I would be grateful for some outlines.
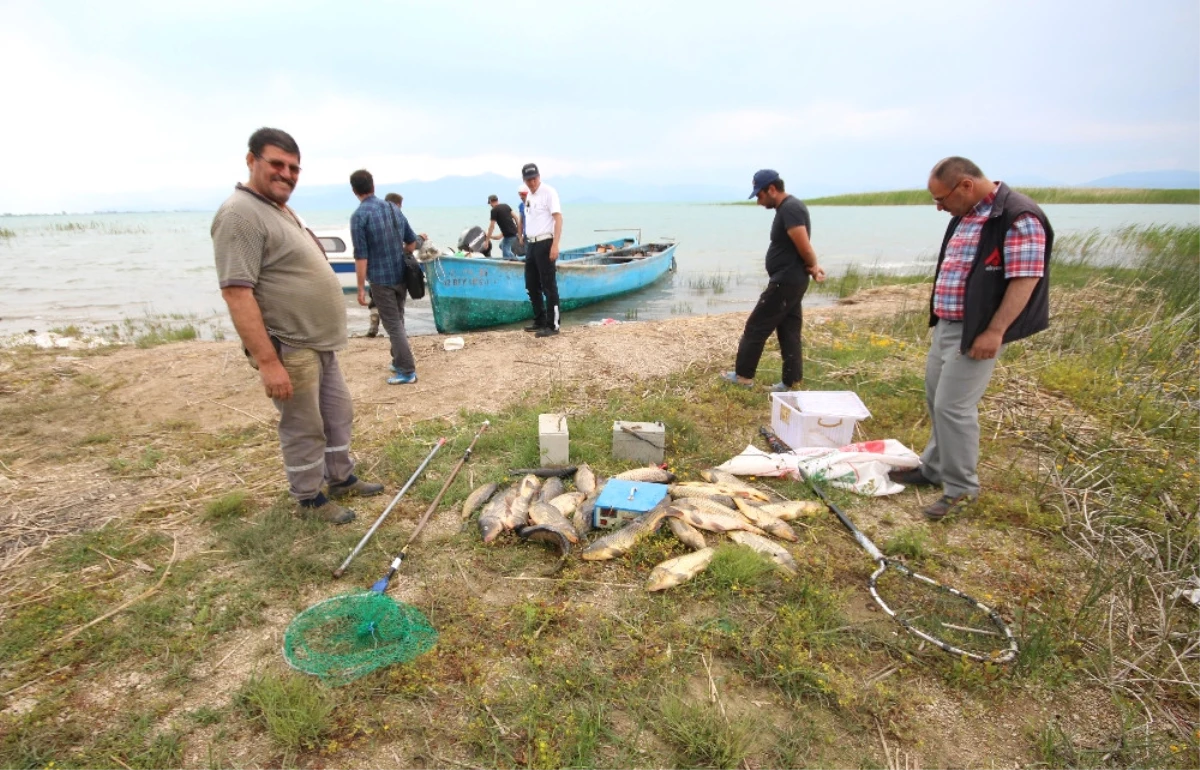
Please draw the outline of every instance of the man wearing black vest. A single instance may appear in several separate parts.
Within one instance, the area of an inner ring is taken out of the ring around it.
[[[1049,269],[1054,233],[1044,212],[1033,200],[1000,182],[991,182],[972,161],[956,156],[941,160],[932,170],[927,186],[936,206],[953,215],[941,245],[930,306],[930,325],[934,330],[926,367],[926,397],[932,430],[918,469],[893,472],[891,478],[901,484],[943,486],[943,497],[922,510],[926,518],[934,522],[963,509],[978,496],[980,486],[977,474],[979,447],[978,403],[984,394],[1003,345],[1047,329],[1049,314]]]

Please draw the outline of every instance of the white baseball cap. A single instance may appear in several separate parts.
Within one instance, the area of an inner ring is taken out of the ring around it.
[[[530,194],[530,189],[525,184],[519,185],[518,192],[520,194]]]

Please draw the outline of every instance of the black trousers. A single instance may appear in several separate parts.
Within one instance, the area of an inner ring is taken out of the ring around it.
[[[525,259],[525,273],[526,287],[533,309],[534,323],[540,326],[558,329],[560,325],[560,309],[556,275],[556,264],[550,260],[552,238],[536,242],[527,242],[527,251]]]
[[[769,283],[747,320],[739,345],[735,366],[736,375],[748,379],[753,379],[766,342],[773,332],[777,335],[782,357],[782,383],[789,387],[802,380],[802,315],[801,302],[808,286],[807,281],[802,284],[789,284]]]

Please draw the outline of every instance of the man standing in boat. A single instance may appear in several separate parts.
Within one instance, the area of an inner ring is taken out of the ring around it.
[[[293,137],[279,129],[261,128],[250,137],[246,159],[250,179],[219,207],[211,226],[215,262],[222,294],[244,349],[280,415],[278,433],[291,496],[298,502],[298,513],[342,525],[353,520],[356,514],[331,500],[352,495],[378,495],[384,486],[359,480],[354,474],[350,450],[353,411],[351,399],[335,354],[347,346],[346,312],[340,285],[318,241],[286,204],[300,176],[300,152]],[[328,482],[328,497],[321,489]]]
[[[493,194],[488,197],[488,203],[491,209],[489,225],[486,236],[489,240],[499,240],[501,253],[504,260],[516,260],[512,248],[517,240],[517,224],[511,207],[504,203],[500,203],[497,196]],[[498,225],[500,231],[499,235],[493,235],[493,232]]]
[[[751,198],[765,208],[775,210],[766,257],[766,268],[769,282],[748,318],[739,344],[734,371],[722,373],[722,378],[729,383],[747,388],[751,387],[767,339],[774,333],[778,338],[782,360],[782,380],[768,389],[773,392],[788,391],[802,380],[802,302],[810,277],[820,283],[826,279],[810,241],[811,228],[808,210],[800,200],[785,192],[785,184],[776,171],[764,168],[754,174]]]
[[[526,285],[533,311],[533,322],[524,329],[528,332],[535,332],[538,338],[557,335],[560,330],[560,307],[556,276],[556,263],[559,253],[562,225],[561,207],[558,194],[554,188],[541,182],[539,170],[535,164],[529,163],[522,168],[522,177],[530,192],[525,201],[524,215],[525,235],[527,244],[525,269]]]
[[[404,278],[404,254],[415,249],[417,236],[398,207],[375,196],[373,178],[368,171],[360,169],[349,176],[352,190],[361,203],[349,221],[354,250],[359,304],[368,305],[365,282],[370,281],[372,298],[378,307],[381,322],[390,338],[392,376],[387,379],[388,384],[413,384],[417,382],[416,364],[406,335],[404,313],[407,290]]]

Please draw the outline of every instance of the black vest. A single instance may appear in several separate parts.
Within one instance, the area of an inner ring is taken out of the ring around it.
[[[1046,234],[1044,274],[1037,284],[1026,306],[1005,332],[1002,342],[1007,343],[1024,338],[1049,328],[1049,285],[1050,263],[1054,234],[1045,213],[1032,199],[1000,182],[990,215],[982,227],[977,253],[966,280],[961,352],[967,353],[976,337],[988,327],[1006,292],[1008,284],[1004,271],[1004,240],[1014,221],[1023,214],[1031,213],[1041,222]],[[938,258],[935,283],[945,257],[946,248],[962,217],[954,217],[948,226]],[[930,297],[930,326],[934,326],[938,319],[933,310],[933,295]]]

